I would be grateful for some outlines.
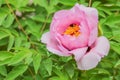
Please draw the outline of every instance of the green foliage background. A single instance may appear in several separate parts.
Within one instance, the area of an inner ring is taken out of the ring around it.
[[[41,35],[45,32],[49,30],[50,23],[53,15],[56,11],[64,9],[70,9],[76,3],[83,4],[87,6],[88,6],[89,0],[35,0],[31,3],[32,0],[0,0],[0,80],[120,80],[120,0],[92,0],[92,7],[94,7],[98,9],[99,13],[99,25],[100,23],[99,31],[100,35],[104,35],[105,36],[110,40],[111,48],[109,55],[102,59],[102,60],[98,65],[96,68],[86,71],[81,71],[77,69],[73,56],[67,57],[60,57],[51,53],[46,49],[45,45],[40,42]]]

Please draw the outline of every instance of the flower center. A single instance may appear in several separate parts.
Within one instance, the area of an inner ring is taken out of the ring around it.
[[[65,31],[64,34],[73,36],[77,36],[76,37],[80,35],[80,30],[79,32],[80,29],[78,25],[77,24],[73,24],[69,26],[68,27]]]

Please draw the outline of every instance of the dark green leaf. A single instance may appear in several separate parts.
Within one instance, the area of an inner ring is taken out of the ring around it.
[[[18,76],[22,74],[27,70],[28,66],[26,65],[19,65],[15,67],[15,69],[14,67],[12,71],[10,71],[5,79],[6,80],[13,80]]]

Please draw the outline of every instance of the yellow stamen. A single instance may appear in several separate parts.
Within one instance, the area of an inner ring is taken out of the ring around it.
[[[79,31],[80,29],[78,25],[73,24],[73,25],[68,27],[64,33],[64,34],[73,36],[77,36],[75,37],[79,36],[80,32]]]

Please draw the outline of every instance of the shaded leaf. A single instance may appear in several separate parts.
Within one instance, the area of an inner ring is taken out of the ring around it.
[[[0,66],[0,74],[4,76],[8,75],[7,74],[7,70],[5,66]]]
[[[16,66],[16,67],[12,69],[13,70],[9,72],[5,79],[6,80],[13,80],[17,77],[22,74],[27,70],[28,66],[26,65],[20,65]]]

